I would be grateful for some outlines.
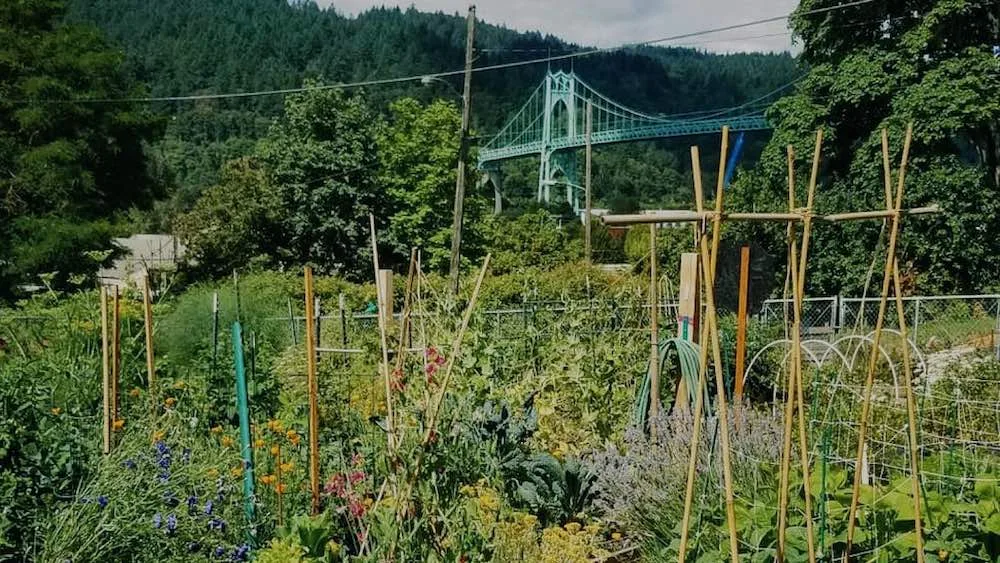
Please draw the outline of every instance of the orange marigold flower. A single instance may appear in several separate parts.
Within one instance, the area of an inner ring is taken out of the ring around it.
[[[295,446],[299,445],[300,441],[300,435],[297,434],[289,438],[290,442]]]
[[[221,440],[222,446],[225,447],[229,447],[233,446],[235,442],[233,438],[229,436],[223,436]]]
[[[260,479],[261,483],[265,485],[269,485],[275,482],[277,478],[273,475],[269,474],[267,475],[263,475]]]
[[[113,422],[113,430],[118,431],[122,430],[124,426],[125,422],[123,419],[118,419]]]
[[[298,436],[297,432],[293,429],[289,429],[286,433],[286,436],[288,440],[292,441],[297,440]]]
[[[270,454],[274,456],[278,456],[280,453],[280,449],[279,447],[275,445],[270,448]]]
[[[294,468],[294,463],[289,461],[289,462],[282,463],[280,466],[281,471],[286,473],[292,471]]]
[[[152,440],[154,443],[162,441],[165,436],[165,432],[161,430],[158,430],[154,432],[152,436]]]
[[[166,406],[169,408],[175,406],[177,402],[177,399],[173,397],[167,397],[165,401]]]
[[[275,488],[276,492],[280,494],[285,492],[286,488],[286,484],[282,483],[275,484]]]
[[[243,470],[242,466],[237,466],[230,469],[231,476],[238,477],[242,475]]]
[[[262,439],[257,438],[254,443],[255,448],[259,449],[264,447],[266,442]]]

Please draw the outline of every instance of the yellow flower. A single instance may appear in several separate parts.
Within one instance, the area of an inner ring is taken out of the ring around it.
[[[211,432],[215,434],[219,434],[222,433],[223,429],[221,425],[218,425],[211,428]]]
[[[52,414],[57,416],[61,414],[62,410],[60,407],[53,407],[51,410]]]
[[[280,449],[279,447],[275,445],[270,448],[270,452],[272,456],[278,456],[280,453]]]
[[[124,426],[125,422],[123,419],[118,419],[113,422],[113,430],[118,431],[122,430]]]
[[[228,448],[228,447],[232,447],[234,445],[234,441],[232,437],[228,436],[223,436],[221,440],[222,446]]]
[[[176,405],[177,401],[177,399],[173,397],[167,397],[165,401],[165,405],[169,408],[170,408]]]
[[[275,482],[277,478],[273,475],[269,474],[265,475],[260,478],[261,483],[265,485],[269,485]]]
[[[158,430],[154,432],[152,436],[152,440],[154,443],[162,441],[165,436],[165,432],[160,430]]]
[[[285,462],[280,465],[280,468],[282,472],[287,473],[293,470],[294,468],[294,463],[292,462]]]
[[[564,527],[567,531],[574,534],[580,531],[582,527],[578,522],[568,522]]]
[[[286,432],[286,436],[288,440],[292,441],[297,443],[298,437],[297,433],[294,429],[290,429]]]
[[[207,470],[207,475],[212,478],[217,477],[219,472],[218,471],[218,470],[214,468],[211,468]]]
[[[137,387],[133,387],[129,392],[129,395],[134,398],[135,398],[139,397],[141,393],[141,389]]]
[[[255,448],[259,449],[264,447],[266,442],[262,439],[258,439],[254,441],[256,442],[254,444]]]
[[[620,541],[623,537],[621,533],[619,532],[615,532],[611,534],[611,536],[612,540],[616,541]]]
[[[268,429],[274,432],[279,432],[279,433],[284,431],[283,424],[281,420],[275,419],[270,419],[267,424]]]
[[[297,446],[300,442],[300,436],[297,434],[293,435],[295,436],[289,437],[290,442],[294,445]]]
[[[370,497],[366,497],[364,501],[364,503],[365,507],[370,509],[373,505],[374,504],[374,500]]]
[[[230,469],[231,476],[238,477],[242,475],[243,470],[242,466],[237,466]]]

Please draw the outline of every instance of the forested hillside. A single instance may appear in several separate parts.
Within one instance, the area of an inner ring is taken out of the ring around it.
[[[70,20],[97,24],[126,50],[128,70],[156,96],[280,89],[301,86],[303,79],[316,79],[326,83],[352,82],[461,69],[464,59],[465,23],[463,16],[394,9],[374,9],[352,19],[311,3],[280,0],[241,0],[148,2],[141,0],[71,0]],[[740,54],[721,56],[682,48],[646,48],[552,64],[576,71],[603,94],[642,111],[669,114],[730,106],[753,99],[795,79],[801,72],[791,55]],[[252,139],[263,135],[269,119],[283,107],[280,95],[215,102],[163,104],[157,109],[173,116],[159,150],[180,189],[175,206],[187,208],[204,186],[216,181],[222,162],[247,153]],[[546,65],[538,64],[476,74],[473,83],[473,127],[480,137],[496,132],[519,107],[544,76]],[[554,37],[514,31],[483,22],[476,26],[476,67],[563,54],[581,48]],[[669,158],[664,150],[687,147],[687,143],[660,143],[634,151],[604,150],[596,166],[646,170],[652,180],[673,178],[686,158]],[[390,102],[404,96],[426,102],[439,97],[457,103],[460,77],[449,79],[453,89],[436,81],[427,86],[417,82],[367,88],[363,95],[377,112],[387,113]],[[601,194],[602,203],[624,200],[628,207],[663,199],[674,184],[661,182],[659,190],[638,189],[618,181]],[[516,169],[510,188],[512,194],[533,192],[529,178],[521,186]],[[538,165],[523,163],[526,173]]]

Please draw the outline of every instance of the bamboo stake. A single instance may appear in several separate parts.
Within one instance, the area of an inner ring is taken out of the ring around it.
[[[735,366],[734,408],[741,408],[744,389],[744,374],[746,354],[747,321],[748,309],[749,274],[750,258],[750,246],[742,246],[740,256],[740,268],[738,292],[737,332]],[[735,417],[736,428],[739,429],[741,420],[739,416]]]
[[[391,380],[389,369],[387,334],[387,320],[385,314],[387,307],[383,300],[384,296],[379,273],[379,259],[374,218],[374,214],[369,214],[374,273],[376,285],[376,292],[378,311],[378,323],[381,351],[381,370],[383,374],[384,388],[386,403],[386,422],[387,448],[390,460],[395,460],[395,438],[394,431]]]
[[[916,433],[917,420],[914,393],[912,383],[912,367],[908,342],[907,328],[903,306],[902,291],[898,260],[893,264],[893,272],[899,328],[902,341],[903,377],[905,381],[906,388],[908,423],[908,430],[910,446],[910,464],[914,510],[914,524],[915,528],[917,563],[924,563],[925,558],[921,512],[921,498],[919,460],[918,455],[919,446]]]
[[[729,127],[724,126],[722,132],[722,143],[715,201],[715,214],[712,221],[712,231],[711,254],[704,236],[701,241],[701,249],[704,261],[703,266],[706,301],[706,311],[713,354],[715,379],[717,394],[717,423],[719,427],[721,441],[720,446],[723,464],[723,474],[727,520],[730,544],[730,558],[733,563],[739,563],[739,548],[736,525],[733,482],[730,455],[731,448],[728,410],[717,315],[714,292],[715,277],[721,233],[721,225],[723,210],[725,163],[727,155]]]
[[[658,295],[657,286],[657,271],[656,224],[650,224],[650,272],[649,289],[650,311],[650,401],[648,413],[648,418],[651,429],[655,428],[656,420],[659,415],[660,395],[659,350],[658,351],[659,329]],[[650,434],[655,438],[655,431]]]
[[[720,427],[727,519],[730,543],[730,558],[735,563],[739,561],[738,542],[736,529],[730,456],[728,414],[714,295],[714,278],[721,228],[723,197],[725,156],[728,146],[728,128],[723,128],[722,152],[713,218],[712,249],[710,253],[708,240],[703,236],[699,238],[705,297],[707,322],[705,328],[709,338],[703,339],[700,356],[698,389],[696,395],[694,428],[692,436],[682,529],[678,560],[683,563],[686,556],[694,483],[696,472],[698,443],[700,438],[701,414],[703,407],[702,391],[706,381],[708,339],[712,342],[717,390],[718,423]],[[700,160],[697,147],[692,147],[691,152],[694,171],[696,208],[698,213],[703,212],[704,207],[700,176]]]
[[[110,361],[108,315],[108,296],[107,287],[102,285],[100,291],[101,334],[102,350],[102,381],[103,397],[102,420],[103,454],[109,454],[111,445],[110,396]]]
[[[912,136],[912,123],[907,126],[894,205],[895,214],[892,218],[879,307],[867,369],[862,405],[855,469],[852,488],[852,496],[848,516],[847,540],[844,555],[845,562],[849,559],[854,537],[856,515],[859,503],[861,468],[863,460],[874,376],[879,356],[879,349],[893,267],[895,261],[899,227],[899,211],[901,206],[905,176]]]
[[[309,448],[311,507],[311,511],[313,515],[319,514],[320,507],[319,484],[319,446],[318,435],[319,429],[317,372],[313,307],[314,298],[313,279],[313,272],[310,266],[305,267],[305,329],[307,372],[307,382],[309,397]]]
[[[113,429],[113,422],[118,420],[119,400],[119,386],[121,366],[121,310],[120,306],[121,302],[119,290],[118,286],[115,286],[113,294],[113,322],[112,333],[113,337],[112,358],[111,382],[110,386],[111,396],[111,411],[110,415]],[[114,443],[114,437],[112,434],[112,440]]]
[[[796,382],[794,357],[796,353],[796,340],[793,335],[792,349],[789,359],[784,410],[783,442],[779,480],[779,504],[776,561],[780,562],[785,561],[787,518],[789,490],[789,473],[790,469],[792,424]],[[797,292],[797,248],[794,226],[790,224],[787,231],[789,251],[788,277],[793,294],[793,302],[798,301],[795,297]],[[788,187],[788,205],[790,210],[795,207],[795,191],[794,148],[788,144],[786,151]],[[795,335],[800,328],[796,325],[796,317],[793,310],[792,331]]]
[[[702,318],[701,335],[699,353],[699,375],[695,397],[695,401],[691,442],[685,493],[684,509],[681,526],[681,535],[678,556],[679,563],[684,563],[686,555],[697,463],[698,448],[700,437],[704,403],[704,391],[707,381],[708,343],[706,335],[707,324]],[[697,208],[701,210],[703,206],[703,193],[699,152],[697,146],[691,146],[691,155],[693,171],[694,193]],[[698,240],[699,250],[704,236],[699,230]]]
[[[147,385],[152,404],[156,405],[154,355],[152,304],[150,289],[150,279],[147,272],[143,292],[144,320],[146,353]]]
[[[410,261],[404,296],[404,303],[400,319],[400,326],[394,373],[401,375],[404,365],[406,352],[408,347],[404,345],[404,340],[407,334],[409,328],[411,313],[411,296],[413,289],[416,267],[416,249],[415,247],[411,249]]]
[[[430,442],[435,432],[435,427],[441,406],[452,376],[454,366],[460,354],[463,340],[480,293],[481,287],[490,263],[491,255],[487,254],[478,276],[461,324],[460,329],[452,343],[450,356],[445,373],[429,414],[426,432],[423,441],[424,446]]]
[[[816,563],[815,539],[812,517],[812,501],[809,489],[810,478],[808,441],[807,430],[808,420],[805,414],[804,385],[801,342],[802,311],[804,296],[804,285],[812,222],[812,213],[817,182],[823,135],[823,130],[818,129],[816,136],[811,174],[807,194],[806,210],[803,223],[803,232],[797,272],[793,272],[793,277],[797,276],[795,299],[794,357],[798,414],[800,460],[803,483],[808,556],[810,563]]]

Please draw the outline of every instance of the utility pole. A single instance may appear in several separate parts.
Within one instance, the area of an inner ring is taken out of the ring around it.
[[[586,107],[586,129],[585,133],[586,147],[586,167],[585,190],[585,213],[584,217],[585,237],[585,257],[588,264],[592,264],[592,226],[591,222],[592,208],[592,194],[591,185],[592,163],[592,103],[588,101]]]
[[[467,17],[467,30],[463,98],[463,106],[460,145],[458,159],[456,185],[454,203],[450,273],[452,294],[457,295],[459,287],[461,241],[464,205],[466,166],[466,159],[468,152],[468,138],[471,107],[471,80],[474,48],[475,6],[470,4]]]

